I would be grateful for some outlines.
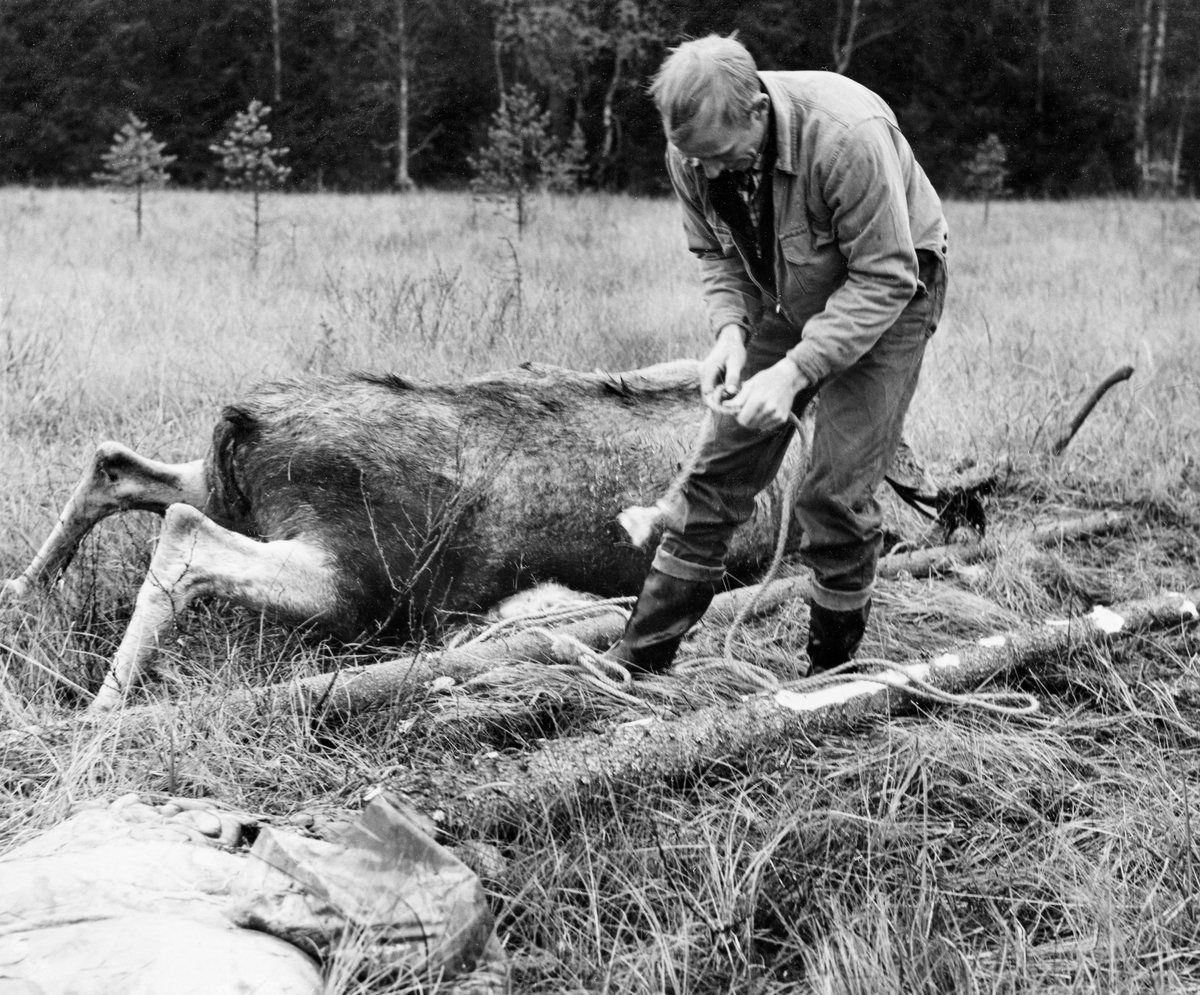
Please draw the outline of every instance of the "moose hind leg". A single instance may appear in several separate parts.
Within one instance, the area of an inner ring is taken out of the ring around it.
[[[67,566],[81,542],[96,524],[111,514],[129,510],[143,510],[163,513],[170,504],[184,503],[203,509],[209,498],[203,459],[181,464],[169,464],[151,460],[116,442],[104,442],[98,445],[90,464],[61,513],[51,533],[22,574],[0,585],[0,597],[24,597],[37,587],[49,585]]]
[[[173,504],[166,511],[162,533],[148,573],[137,598],[134,613],[111,667],[89,710],[102,711],[116,706],[142,673],[162,640],[174,632],[175,618],[198,598],[213,597],[297,624],[335,616],[339,603],[337,573],[332,557],[317,546],[299,539],[259,542],[227,530],[188,505]]]

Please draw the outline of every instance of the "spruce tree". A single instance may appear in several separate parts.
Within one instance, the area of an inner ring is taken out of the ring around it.
[[[504,96],[500,107],[493,116],[486,143],[468,162],[477,174],[471,185],[474,194],[513,207],[519,235],[531,219],[531,197],[550,181],[564,174],[565,157],[551,131],[550,112],[542,108],[535,94],[522,84],[515,84]]]
[[[94,180],[104,185],[121,188],[133,192],[135,209],[137,238],[141,238],[143,223],[143,191],[147,188],[164,186],[170,179],[166,169],[177,157],[163,154],[166,143],[156,141],[146,124],[130,111],[127,121],[113,137],[113,142],[108,151],[101,156],[105,169],[92,174]]]
[[[969,193],[984,198],[984,224],[988,221],[990,199],[1004,196],[1007,192],[1006,182],[1008,174],[1007,165],[1007,150],[996,134],[990,133],[986,139],[975,146],[973,157],[964,164],[965,186]]]
[[[248,191],[251,195],[252,211],[252,266],[256,266],[260,249],[262,224],[261,197],[264,192],[284,184],[292,170],[277,161],[288,154],[289,148],[274,147],[272,134],[262,121],[272,109],[256,99],[251,101],[247,110],[237,114],[224,140],[219,144],[210,145],[210,150],[221,157],[226,183],[234,188]]]

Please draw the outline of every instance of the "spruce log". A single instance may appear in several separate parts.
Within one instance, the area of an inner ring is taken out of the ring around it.
[[[744,702],[704,707],[672,721],[648,717],[602,734],[551,741],[533,754],[489,755],[436,770],[411,771],[390,781],[387,787],[455,833],[490,834],[520,823],[530,810],[551,818],[557,808],[650,782],[682,776],[718,761],[726,762],[803,737],[841,729],[868,716],[888,715],[911,705],[911,695],[901,686],[914,676],[950,693],[967,693],[999,674],[1030,666],[1075,647],[1100,644],[1149,631],[1196,627],[1200,588],[1185,595],[1170,595],[1126,604],[1066,620],[1049,620],[966,644],[927,663],[896,666],[885,676],[895,684],[882,685],[859,677],[809,693],[786,689],[753,697]]]
[[[360,666],[345,667],[332,672],[224,696],[220,701],[221,713],[251,716],[282,708],[313,717],[347,716],[382,707],[408,689],[446,675],[459,683],[513,661],[558,663],[546,638],[538,633],[523,632],[453,649],[424,652]],[[981,559],[988,550],[982,543],[936,547],[880,558],[879,577],[895,577],[905,572],[914,577],[924,577]],[[1128,523],[1128,516],[1118,512],[1101,512],[1088,516],[1034,527],[1013,536],[1046,545],[1121,528]],[[602,650],[620,638],[626,620],[623,611],[615,609],[554,630]],[[807,598],[810,588],[808,575],[782,577],[773,582],[755,606],[753,615],[763,615],[784,603]],[[706,624],[718,627],[730,625],[744,604],[759,595],[760,584],[718,594],[705,618]],[[152,705],[124,709],[122,722],[133,730],[141,721],[165,717],[174,706]]]
[[[989,550],[983,543],[976,541],[963,544],[953,544],[914,550],[881,557],[877,571],[880,577],[895,577],[905,573],[917,579],[947,573],[985,557]],[[1103,511],[1071,519],[1039,525],[1012,535],[1008,542],[1019,541],[1023,538],[1038,545],[1052,545],[1119,530],[1128,526],[1131,518],[1123,512]]]
[[[445,675],[460,683],[500,666],[518,661],[548,664],[561,662],[552,654],[549,640],[539,633],[525,632],[494,638],[478,644],[396,657],[379,663],[349,667],[280,684],[224,695],[210,704],[224,716],[266,714],[281,709],[316,718],[347,716],[383,707],[406,690]],[[615,608],[591,618],[554,628],[555,633],[571,636],[595,649],[604,649],[620,638],[627,615]],[[727,627],[744,605],[760,592],[760,584],[718,594],[706,615],[706,623]],[[811,587],[806,576],[789,576],[776,581],[754,608],[753,615],[763,615],[789,600],[806,597]],[[181,711],[181,706],[155,704],[127,707],[120,712],[120,723],[128,733],[167,720]],[[101,715],[95,721],[110,721]]]
[[[562,662],[552,654],[549,640],[540,633],[524,632],[451,649],[407,655],[373,664],[343,668],[332,672],[223,696],[218,704],[222,715],[268,713],[280,708],[314,717],[347,716],[382,707],[406,690],[445,675],[459,683],[515,661],[551,664]],[[594,617],[554,628],[555,633],[572,637],[595,649],[605,649],[621,637],[627,615],[615,608]],[[729,626],[743,606],[760,592],[760,584],[718,594],[705,617],[707,624]],[[790,600],[807,597],[811,584],[806,576],[792,576],[777,580],[754,608],[753,615],[762,615]],[[167,717],[178,708],[170,704],[127,707],[121,714],[122,724],[132,731],[145,722]]]
[[[509,661],[557,663],[546,638],[540,634],[523,633],[478,644],[344,670],[265,689],[252,697],[284,695],[290,706],[310,711],[314,706],[323,713],[352,714],[380,706],[405,688],[445,675],[460,682]],[[914,576],[925,576],[983,556],[982,545],[946,546],[880,559],[879,575],[893,578],[905,570]],[[1050,544],[1123,527],[1129,519],[1119,512],[1102,512],[1089,516],[1035,527],[1024,534],[1036,544]],[[625,614],[617,610],[556,629],[596,649],[604,649],[619,639],[624,628]],[[811,589],[808,576],[790,576],[773,582],[754,607],[755,614],[765,614],[781,604],[807,597]],[[705,618],[707,625],[729,626],[743,605],[758,596],[761,584],[718,594]]]

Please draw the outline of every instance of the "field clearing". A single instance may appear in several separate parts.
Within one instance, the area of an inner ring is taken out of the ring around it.
[[[1053,657],[993,684],[1038,694],[1044,710],[1035,722],[932,707],[751,755],[714,756],[710,767],[673,782],[614,786],[607,801],[582,801],[480,839],[497,858],[484,874],[519,992],[591,992],[1106,992],[1200,990],[1200,854],[1192,837],[1200,794],[1200,643],[1193,629]],[[95,443],[112,437],[154,458],[177,462],[203,453],[217,408],[257,378],[356,368],[443,379],[535,361],[616,370],[702,353],[709,337],[674,203],[603,196],[543,200],[525,237],[489,207],[459,195],[271,197],[265,247],[252,270],[243,205],[234,195],[172,192],[150,197],[144,239],[135,240],[130,206],[99,192],[0,189],[0,578],[18,574],[49,529]],[[1099,200],[1073,203],[1014,203],[950,205],[951,283],[947,319],[931,343],[908,432],[935,472],[1008,460],[1012,466],[991,506],[993,563],[971,581],[885,583],[865,654],[917,660],[996,625],[1200,587],[1200,204]],[[542,737],[584,735],[621,718],[586,694],[509,723],[479,711],[449,720],[432,692],[417,687],[389,710],[316,731],[288,715],[188,724],[130,739],[82,727],[34,757],[0,748],[0,849],[60,819],[77,801],[135,790],[214,795],[267,815],[355,810],[364,787],[499,751],[520,753]],[[129,515],[105,524],[75,560],[63,590],[33,603],[0,607],[0,728],[61,719],[83,702],[45,670],[94,687],[117,643],[148,560],[156,519]],[[336,652],[233,611],[197,611],[146,694],[176,701],[331,668]],[[1022,525],[1104,507],[1132,515],[1130,530],[1040,553],[1005,538]],[[1088,389],[1125,362],[1137,373],[1103,400],[1063,457],[1048,456],[1049,445]],[[807,611],[797,604],[754,624],[755,643],[766,659],[785,659],[802,649]],[[337,992],[398,990],[353,979],[353,963],[330,966]]]

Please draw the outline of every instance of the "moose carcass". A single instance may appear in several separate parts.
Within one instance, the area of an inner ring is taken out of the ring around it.
[[[533,582],[552,580],[601,595],[636,593],[652,552],[625,542],[615,519],[627,505],[648,503],[664,491],[686,458],[700,418],[695,362],[679,362],[621,374],[575,372],[537,364],[445,385],[362,373],[264,383],[222,412],[205,458],[182,464],[157,463],[113,442],[102,443],[51,534],[23,574],[3,585],[8,595],[22,595],[57,578],[88,531],[105,516],[128,509],[164,513],[162,532],[127,631],[93,707],[112,707],[135,681],[178,614],[197,598],[215,597],[347,639],[429,632],[450,616],[479,611]],[[769,557],[778,522],[772,492],[765,493],[753,521],[738,533],[728,560],[731,574],[748,573]],[[803,458],[803,443],[793,446],[792,463]]]

